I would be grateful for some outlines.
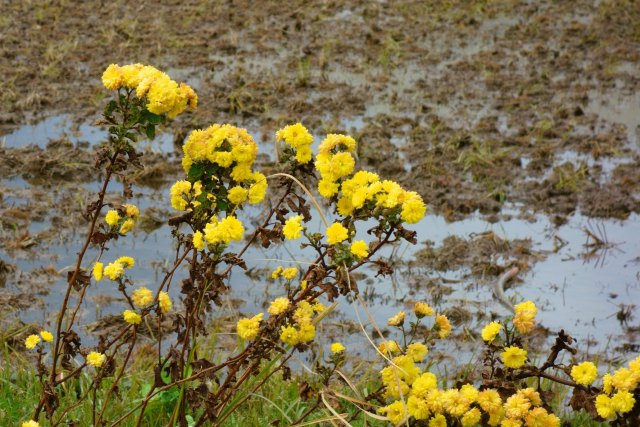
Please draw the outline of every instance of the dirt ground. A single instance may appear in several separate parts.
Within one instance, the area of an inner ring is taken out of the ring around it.
[[[196,87],[200,101],[197,113],[180,117],[172,126],[178,146],[190,130],[217,122],[236,123],[262,135],[267,144],[280,126],[301,120],[317,137],[329,132],[349,132],[359,141],[359,165],[422,193],[431,211],[455,222],[479,211],[488,222],[545,213],[559,227],[576,211],[587,217],[624,219],[640,211],[640,97],[640,4],[635,0],[571,1],[360,1],[136,1],[31,1],[3,1],[0,17],[0,140],[21,126],[66,112],[79,124],[95,121],[108,95],[99,80],[107,64],[140,62],[153,65]],[[87,194],[70,183],[94,181],[92,147],[52,140],[45,148],[0,146],[0,226],[0,249],[15,256],[29,256],[29,248],[73,234],[80,219],[77,207]],[[148,168],[137,175],[137,183],[148,188],[159,188],[178,172],[176,155],[148,154]],[[450,246],[471,243],[448,241],[449,248],[421,250],[417,262],[436,269],[443,262],[486,271],[487,267],[474,256],[459,256]],[[33,236],[22,229],[46,216],[63,232]],[[0,261],[0,275],[16,275],[16,267]],[[150,230],[159,225],[167,213],[148,218]],[[17,179],[26,183],[19,194],[6,182]],[[15,203],[16,198],[29,199],[29,204]]]

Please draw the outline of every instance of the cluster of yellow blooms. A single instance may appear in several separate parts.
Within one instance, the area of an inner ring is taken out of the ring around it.
[[[53,335],[48,331],[42,330],[39,335],[33,334],[28,336],[25,340],[25,347],[29,350],[33,349],[39,344],[41,340],[45,342],[53,342]]]
[[[287,280],[293,280],[298,274],[298,270],[296,267],[284,268],[282,266],[278,266],[271,274],[271,278],[275,280],[276,279],[280,277],[282,277],[286,279]]]
[[[608,420],[616,419],[620,415],[630,412],[634,408],[636,401],[633,394],[637,394],[640,383],[640,355],[628,363],[628,367],[623,367],[617,370],[612,374],[607,373],[603,377],[603,394],[599,394],[596,398],[596,410],[601,417]],[[587,379],[591,379],[593,374],[587,370]]]
[[[193,131],[187,139],[183,147],[184,156],[181,162],[187,175],[195,164],[207,171],[198,181],[192,182],[185,180],[177,181],[171,188],[171,204],[176,210],[191,211],[207,202],[213,212],[218,213],[218,202],[224,202],[231,208],[240,206],[246,202],[253,204],[263,202],[267,188],[267,181],[263,173],[251,170],[258,151],[257,144],[245,129],[235,127],[228,124],[223,125],[215,124],[205,129]],[[209,216],[205,228],[194,231],[193,244],[199,250],[204,250],[206,245],[226,244],[243,239],[244,227],[241,221],[231,214],[221,219],[216,215]]]
[[[284,141],[295,153],[295,159],[298,163],[305,164],[309,162],[312,158],[312,153],[311,146],[313,142],[313,137],[305,127],[300,123],[295,123],[297,124],[286,126],[275,133],[277,142]]]
[[[340,215],[347,216],[356,215],[358,211],[368,205],[388,209],[400,208],[400,216],[403,221],[411,224],[416,223],[426,214],[426,207],[420,195],[415,192],[406,191],[399,184],[388,180],[380,181],[379,176],[374,173],[366,171],[359,171],[352,175],[355,165],[355,161],[351,153],[355,152],[356,144],[354,139],[348,136],[336,134],[329,134],[321,144],[317,155],[315,165],[321,176],[318,186],[319,193],[326,198],[338,197],[337,202],[337,210]]]
[[[110,226],[112,230],[117,230],[118,233],[125,236],[133,227],[139,216],[139,210],[135,205],[129,204],[122,205],[122,212],[118,210],[114,209],[108,211],[105,216],[105,223]]]
[[[313,323],[313,316],[324,311],[325,307],[322,303],[316,302],[312,304],[304,300],[299,302],[292,315],[292,322],[281,328],[280,340],[286,344],[294,346],[300,343],[307,343],[313,340],[315,336],[315,327]],[[260,327],[264,314],[260,313],[250,318],[245,318],[241,319],[237,322],[236,329],[239,337],[246,340],[255,339],[259,333]],[[268,313],[273,316],[281,315],[290,309],[292,303],[288,298],[280,297],[273,301],[268,309]]]
[[[122,66],[113,63],[103,72],[102,81],[107,90],[116,90],[123,88],[134,90],[138,98],[147,98],[147,108],[149,112],[159,115],[165,114],[171,119],[182,113],[188,106],[192,111],[196,108],[198,99],[196,94],[191,87],[183,83],[179,84],[171,79],[168,75],[151,66],[145,66],[141,64],[133,64]]]
[[[108,264],[106,267],[100,262],[96,262],[93,268],[92,272],[94,277],[96,281],[100,281],[105,276],[113,281],[117,280],[124,275],[125,269],[133,267],[136,261],[131,257],[127,256],[122,256],[117,259],[113,262]]]

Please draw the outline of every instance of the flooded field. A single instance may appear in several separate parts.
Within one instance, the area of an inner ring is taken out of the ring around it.
[[[86,228],[81,209],[99,184],[93,170],[94,150],[106,133],[94,125],[107,95],[100,84],[101,71],[110,63],[150,62],[195,87],[201,99],[197,113],[177,120],[151,143],[142,143],[144,170],[136,172],[133,204],[140,206],[142,219],[134,238],[120,239],[106,256],[135,255],[134,280],[152,287],[174,254],[166,219],[170,218],[169,187],[180,175],[180,146],[190,130],[218,122],[245,127],[260,145],[260,164],[267,170],[273,166],[273,133],[282,125],[300,121],[314,133],[317,143],[329,132],[349,132],[358,142],[359,166],[420,192],[429,206],[429,214],[417,227],[419,244],[398,246],[387,252],[397,270],[391,277],[374,278],[375,271],[358,279],[368,305],[380,323],[417,300],[426,300],[453,319],[455,340],[449,344],[471,352],[479,338],[472,333],[492,319],[508,317],[509,310],[493,296],[500,276],[514,266],[520,271],[504,292],[513,303],[529,298],[540,306],[540,340],[564,328],[579,341],[577,345],[585,353],[607,355],[603,363],[627,359],[640,350],[640,126],[640,9],[631,1],[532,2],[522,1],[482,2],[335,2],[286,6],[274,1],[257,10],[241,2],[192,2],[177,9],[169,1],[153,7],[153,19],[144,19],[152,5],[116,1],[95,10],[88,2],[76,7],[31,1],[0,18],[0,63],[6,84],[0,98],[0,303],[5,331],[17,330],[24,324],[50,325]],[[232,277],[234,288],[215,320],[226,333],[240,316],[260,311],[279,291],[266,277],[277,265],[307,260],[295,245],[284,246],[274,252],[253,248],[248,255],[249,272]],[[350,344],[365,357],[373,356],[357,322],[367,316],[345,300],[324,324],[322,338],[326,343],[347,332]],[[123,305],[106,283],[92,288],[81,314],[90,334],[108,326],[109,316],[121,312]],[[121,202],[121,187],[111,187],[108,201]],[[245,212],[246,218],[260,219],[258,210]],[[177,278],[171,294],[178,300]],[[10,13],[23,13],[19,22]]]

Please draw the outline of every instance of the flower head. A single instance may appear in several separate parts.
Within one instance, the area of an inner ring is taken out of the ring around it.
[[[366,258],[369,254],[368,249],[368,245],[362,240],[357,240],[359,241],[354,241],[351,246],[350,251],[352,254],[359,258]]]
[[[513,323],[517,331],[523,334],[530,332],[535,326],[535,318],[537,314],[537,309],[534,303],[530,301],[526,301],[515,306],[515,315],[513,321]]]
[[[132,299],[134,305],[138,307],[145,307],[150,304],[153,300],[153,295],[152,291],[145,287],[140,287],[133,292],[131,296],[131,301]]]
[[[29,350],[30,350],[34,349],[41,340],[39,336],[34,334],[28,336],[25,341],[25,347]]]
[[[482,339],[486,342],[491,343],[495,339],[497,335],[500,331],[502,327],[501,323],[496,322],[492,322],[483,328],[481,335]]]
[[[426,316],[433,316],[434,314],[434,309],[424,302],[416,302],[413,309],[415,314],[418,318],[422,318]]]
[[[98,368],[102,366],[106,359],[105,355],[98,352],[90,352],[86,357],[86,361],[88,365]]]
[[[40,424],[37,422],[33,420],[28,420],[30,421],[23,422],[21,425],[21,427],[40,427]]]
[[[123,317],[125,321],[126,322],[130,324],[140,324],[141,322],[141,316],[137,313],[135,311],[129,310],[125,310],[123,313]]]
[[[44,342],[52,342],[53,340],[53,336],[51,332],[44,330],[40,332],[40,336]]]
[[[506,348],[504,352],[500,353],[503,359],[504,366],[515,369],[519,368],[524,365],[527,358],[527,351],[516,346],[511,346]]]
[[[327,232],[326,233],[328,242],[330,245],[334,245],[343,241],[348,238],[348,230],[341,224],[336,222],[327,228]]]
[[[248,340],[256,338],[258,334],[261,322],[263,318],[264,313],[260,313],[251,318],[247,318],[241,319],[237,322],[237,331],[239,337],[245,340]]]
[[[268,312],[272,315],[278,315],[282,313],[288,309],[290,305],[290,301],[288,298],[282,297],[281,298],[277,298],[273,301],[268,309]]]
[[[405,318],[405,311],[401,311],[396,314],[388,319],[388,325],[391,326],[399,326],[403,325]]]
[[[166,314],[170,312],[172,307],[172,302],[170,298],[168,293],[164,291],[161,291],[158,296],[158,305],[162,313]]]
[[[105,221],[108,225],[112,227],[118,224],[119,220],[120,220],[120,216],[117,210],[109,210],[106,215],[105,217]]]
[[[302,220],[302,216],[297,215],[287,219],[283,228],[283,234],[286,239],[290,240],[294,240],[299,238],[304,227],[301,224]]]
[[[576,383],[583,385],[590,385],[596,380],[598,372],[597,371],[597,367],[591,362],[585,361],[578,365],[574,365],[571,370],[571,376]]]
[[[96,262],[93,268],[92,272],[94,277],[96,281],[100,281],[103,277],[104,267],[103,263],[99,262]]]
[[[338,342],[336,342],[330,345],[331,352],[336,354],[344,352],[346,348],[345,347],[344,345]]]
[[[435,327],[438,332],[439,338],[445,338],[449,336],[451,332],[451,325],[448,319],[445,315],[437,315],[435,321]]]

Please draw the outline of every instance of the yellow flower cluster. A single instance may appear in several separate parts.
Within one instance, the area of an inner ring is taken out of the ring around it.
[[[119,234],[124,235],[131,231],[139,216],[139,209],[134,205],[127,204],[123,205],[121,210],[124,215],[122,217],[120,211],[116,209],[112,209],[107,212],[105,216],[105,221],[112,229],[117,228]]]
[[[288,309],[290,305],[290,301],[288,298],[282,297],[281,298],[277,298],[273,301],[268,309],[268,312],[272,315],[278,315],[284,312]]]
[[[315,167],[321,175],[321,179],[318,185],[318,189],[321,195],[326,198],[333,197],[339,191],[339,180],[349,175],[353,172],[355,164],[355,160],[352,155],[356,147],[356,143],[354,139],[349,136],[337,134],[329,134],[322,142],[319,147],[315,163]]]
[[[612,374],[607,373],[603,377],[603,393],[596,396],[596,409],[599,415],[603,418],[609,420],[615,419],[620,415],[625,414],[633,409],[636,403],[635,395],[637,394],[640,383],[640,356],[638,356],[629,362],[627,367],[620,368]]]
[[[205,242],[210,245],[223,244],[228,244],[233,241],[240,241],[244,234],[244,227],[241,221],[234,216],[228,216],[219,221],[217,217],[215,216],[209,220],[204,229],[202,236]],[[194,234],[194,247],[196,243],[196,238]]]
[[[451,332],[452,328],[450,323],[448,319],[445,315],[437,315],[435,319],[435,323],[434,327],[438,332],[439,338],[445,338],[449,336]]]
[[[278,266],[271,274],[271,278],[275,280],[276,279],[280,277],[282,277],[286,279],[287,280],[292,280],[297,276],[299,271],[297,267],[283,268],[282,266]]]
[[[124,275],[125,269],[133,267],[136,261],[131,257],[127,256],[124,256],[117,259],[113,262],[109,264],[105,267],[101,262],[96,262],[93,268],[92,272],[94,277],[96,281],[102,280],[103,276],[107,276],[109,279],[114,281],[117,280]]]
[[[326,232],[327,240],[330,245],[334,245],[343,241],[347,239],[349,234],[348,229],[338,222],[335,222],[327,228]]]
[[[299,302],[293,314],[294,324],[289,324],[281,328],[280,340],[287,344],[294,346],[301,343],[307,343],[313,340],[315,336],[315,327],[312,322],[314,314],[323,312],[325,308],[321,303],[317,303],[312,304],[304,300]]]
[[[174,183],[170,189],[171,205],[174,209],[183,211],[190,210],[201,203],[196,200],[202,193],[202,184],[199,180],[193,183],[185,180],[179,180]]]
[[[137,97],[142,98],[146,96],[147,100],[147,108],[149,112],[160,115],[165,114],[170,118],[174,118],[183,112],[188,106],[191,111],[196,108],[198,99],[196,94],[191,87],[183,83],[179,84],[171,79],[168,75],[151,66],[145,66],[141,64],[133,64],[121,66],[111,63],[102,75],[102,81],[107,90],[117,90],[121,88],[126,88],[135,91]]]
[[[40,427],[40,424],[37,422],[33,420],[28,420],[30,421],[24,422],[21,425],[21,427]]]
[[[365,258],[369,256],[368,245],[362,240],[357,240],[359,241],[354,241],[351,245],[350,252],[354,255],[359,258]]]
[[[239,337],[245,340],[250,340],[256,338],[259,332],[260,324],[262,320],[264,315],[263,313],[260,313],[255,316],[251,318],[246,318],[240,319],[237,323],[237,333]]]
[[[172,302],[170,298],[168,293],[164,291],[161,291],[158,296],[158,305],[162,313],[166,314],[170,312],[172,307]]]
[[[295,151],[295,158],[298,163],[305,164],[309,162],[312,158],[312,153],[311,146],[313,142],[313,137],[305,127],[300,122],[293,125],[286,126],[276,132],[276,139],[278,142],[283,141]]]
[[[515,317],[514,315],[513,323],[517,331],[523,334],[528,333],[534,329],[536,323],[535,318],[537,314],[537,308],[533,302],[529,301],[525,301],[525,302],[518,304],[514,307],[515,309]]]
[[[421,197],[418,193],[404,190],[398,183],[388,180],[380,181],[377,174],[366,171],[358,171],[350,178],[345,180],[341,185],[341,195],[338,199],[337,204],[338,213],[344,216],[354,215],[360,209],[367,205],[387,209],[399,209],[401,218],[405,223],[414,224],[421,220],[426,212],[426,206]]]
[[[557,427],[561,424],[558,418],[541,407],[542,403],[539,393],[532,388],[520,389],[504,401],[496,389],[487,389],[480,391],[471,384],[465,384],[459,388],[439,389],[437,378],[432,372],[424,372],[414,363],[422,359],[410,357],[408,348],[407,354],[394,357],[390,366],[383,368],[380,374],[387,398],[395,399],[392,403],[378,409],[379,413],[384,415],[396,426],[412,417],[417,421],[425,420],[429,426],[447,426],[447,418],[454,420],[455,425],[470,427],[478,425],[485,414],[486,423],[490,426],[542,426]]]

